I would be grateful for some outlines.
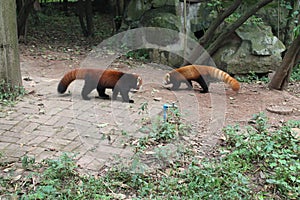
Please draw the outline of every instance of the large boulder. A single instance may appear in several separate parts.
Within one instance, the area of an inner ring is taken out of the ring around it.
[[[283,43],[276,37],[272,33],[270,27],[261,24],[257,25],[253,25],[245,24],[235,31],[235,35],[231,37],[225,46],[218,50],[214,57],[215,62],[217,66],[225,70],[230,73],[235,74],[246,74],[250,72],[263,73],[267,73],[271,70],[275,70],[280,64],[282,60],[281,53],[285,51],[285,47]]]

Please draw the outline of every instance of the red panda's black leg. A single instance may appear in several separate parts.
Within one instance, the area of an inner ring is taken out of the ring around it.
[[[193,88],[191,79],[190,81],[189,79],[186,83],[186,84],[188,88],[186,89],[191,90],[193,89]]]
[[[129,93],[128,95],[129,91],[130,90],[121,90],[120,93],[124,102],[134,103],[134,100],[129,99]]]
[[[116,100],[117,96],[119,92],[119,89],[116,87],[113,89],[112,100]]]
[[[207,93],[208,91],[208,86],[205,81],[203,77],[201,76],[200,75],[197,81],[200,85],[202,88],[203,89],[199,92],[202,93]]]
[[[109,95],[105,94],[105,92],[106,88],[99,87],[99,86],[98,84],[97,89],[98,93],[100,98],[107,99],[109,98]]]
[[[178,90],[180,86],[181,82],[177,81],[172,82],[173,86],[172,84],[171,90]]]
[[[93,85],[86,82],[88,81],[86,81],[83,87],[81,94],[83,99],[86,100],[90,100],[90,98],[88,96],[89,92],[90,94],[91,92],[95,87],[93,87]]]

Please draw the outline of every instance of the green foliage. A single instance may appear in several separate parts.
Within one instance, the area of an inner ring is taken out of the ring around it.
[[[10,85],[12,84],[6,83],[3,79],[1,83],[0,81],[0,105],[8,106],[9,105],[11,106],[15,104],[18,99],[18,97],[24,96],[26,93],[25,89],[23,87],[15,86]]]
[[[290,78],[291,81],[295,82],[296,81],[300,81],[300,64],[299,64],[293,68]]]
[[[241,76],[237,77],[237,80],[240,82],[251,83],[255,83],[260,82],[267,83],[269,82],[269,78],[264,76],[260,77],[253,71],[252,71],[246,76]]]
[[[135,50],[127,52],[126,54],[126,58],[133,59],[141,61],[145,61],[149,59],[149,50],[145,49],[138,49],[140,50]]]
[[[294,36],[295,37],[297,37],[300,33],[300,25],[296,26],[295,26],[293,30]]]
[[[270,191],[262,191],[258,194],[267,197],[268,195],[272,196],[272,191],[276,191],[276,194],[282,198],[287,197],[290,199],[296,198],[300,191],[300,183],[299,176],[300,164],[299,160],[300,154],[300,148],[298,144],[298,141],[294,136],[291,130],[292,127],[299,127],[300,121],[294,121],[288,122],[278,130],[272,132],[268,131],[266,116],[262,113],[254,116],[255,126],[248,128],[246,133],[237,134],[238,127],[228,127],[225,131],[228,138],[227,141],[228,145],[226,149],[232,152],[226,156],[226,160],[234,158],[235,162],[242,164],[241,169],[246,167],[251,170],[246,172],[250,174],[252,173],[254,177],[264,177],[262,181]]]
[[[26,155],[21,159],[22,163],[22,167],[25,169],[27,169],[33,166],[34,163],[35,165],[35,158],[33,157],[29,157]]]
[[[159,143],[170,142],[170,141],[175,139],[179,136],[186,135],[189,130],[189,127],[181,122],[180,119],[181,119],[181,115],[178,109],[174,108],[175,109],[168,109],[166,120],[159,119],[151,125],[153,126],[151,127],[144,127],[140,130],[149,134],[145,137],[140,138],[138,143],[136,147],[138,149],[142,149],[146,148],[149,144]]]
[[[211,0],[211,1],[207,3],[207,6],[212,8],[218,10],[221,8],[222,8],[222,1],[216,0]]]
[[[100,176],[90,176],[79,174],[77,166],[72,158],[65,153],[58,159],[48,159],[40,163],[35,163],[33,159],[25,156],[22,160],[22,164],[28,169],[36,171],[23,178],[15,179],[14,177],[0,176],[0,186],[7,189],[0,191],[0,195],[15,195],[21,199],[118,199],[122,198],[149,199],[250,199],[297,199],[300,192],[300,181],[299,177],[300,165],[300,150],[299,141],[294,135],[292,128],[300,128],[300,120],[288,121],[276,129],[270,127],[264,113],[260,113],[253,116],[252,125],[247,127],[229,126],[224,129],[226,136],[225,143],[214,150],[220,155],[200,160],[195,158],[189,163],[178,162],[163,169],[159,169],[152,172],[135,173],[130,169],[142,167],[139,159],[135,159],[131,168],[124,165],[116,165]],[[164,146],[160,144],[161,148],[156,150],[158,159],[165,159],[171,156]],[[181,159],[182,155],[176,158]],[[186,147],[182,147],[183,152]]]
[[[244,24],[249,25],[259,25],[263,24],[263,22],[262,18],[258,17],[254,15],[253,15],[245,22],[244,23]],[[237,19],[241,17],[242,15],[241,13],[237,13],[235,12],[225,19],[225,22],[230,23],[234,23]]]

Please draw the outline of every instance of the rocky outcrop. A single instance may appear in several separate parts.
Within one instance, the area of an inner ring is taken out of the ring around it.
[[[230,73],[235,74],[245,74],[250,72],[263,73],[267,73],[271,70],[275,70],[280,64],[282,60],[281,55],[282,52],[285,51],[285,47],[281,41],[276,37],[272,34],[270,26],[260,25],[244,25],[237,29],[234,36],[230,38],[228,43],[220,49],[218,51],[214,57],[217,66]]]

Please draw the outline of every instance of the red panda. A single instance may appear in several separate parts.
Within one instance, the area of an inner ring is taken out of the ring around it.
[[[105,93],[106,88],[109,88],[113,90],[112,99],[115,100],[119,92],[120,93],[124,102],[134,103],[134,100],[129,99],[129,94],[130,89],[139,89],[142,84],[142,80],[141,77],[135,74],[124,73],[119,71],[113,70],[105,70],[94,68],[96,69],[90,68],[79,68],[71,71],[65,74],[59,83],[57,89],[58,93],[64,93],[67,89],[70,83],[76,79],[84,79],[85,81],[81,94],[84,100],[89,100],[88,94],[96,88],[100,98],[104,98],[106,99],[110,97]]]
[[[235,79],[228,74],[217,68],[211,66],[195,65],[187,65],[189,66],[184,66],[173,70],[166,74],[164,78],[164,83],[165,85],[169,84],[173,84],[171,90],[177,90],[180,86],[182,82],[187,84],[189,89],[193,88],[192,87],[192,82],[190,81],[195,81],[199,83],[202,88],[202,93],[207,93],[208,91],[208,87],[211,80],[213,78],[220,80],[230,85],[233,91],[238,91],[240,88],[240,83]]]

